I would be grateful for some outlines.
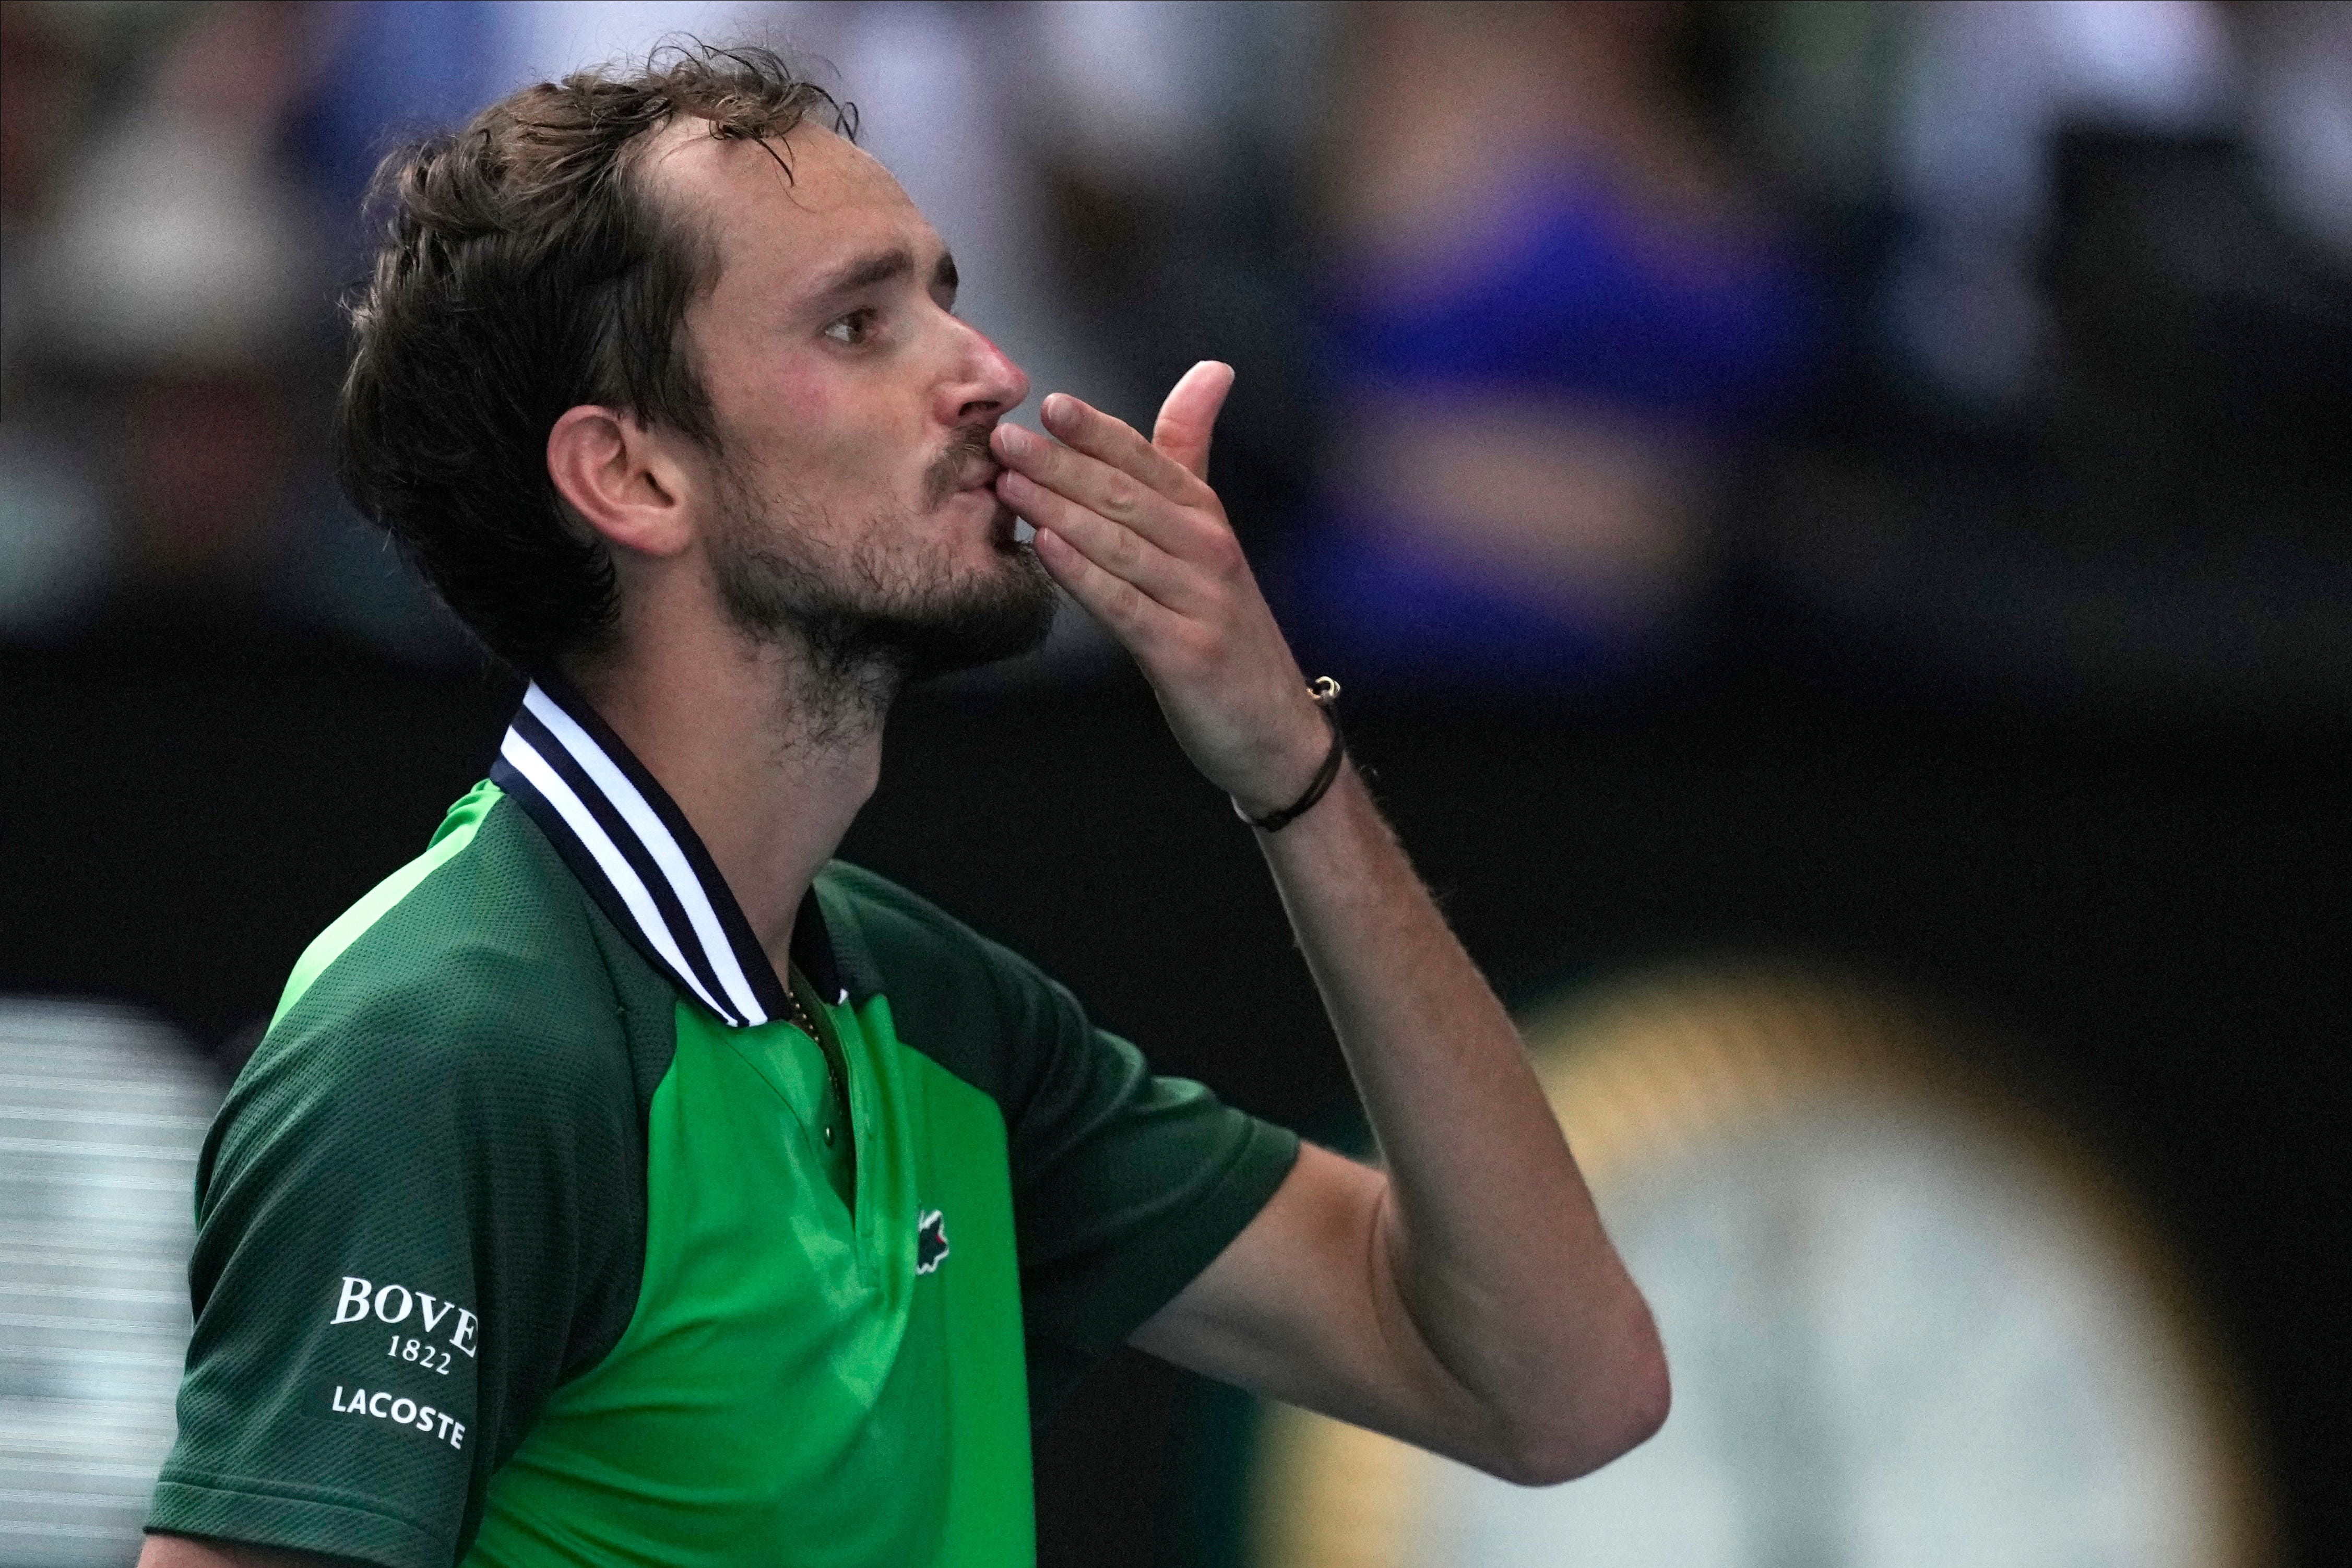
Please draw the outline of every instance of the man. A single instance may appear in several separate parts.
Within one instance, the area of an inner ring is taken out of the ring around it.
[[[1661,1351],[1501,1010],[1411,872],[1286,649],[1203,474],[1227,368],[1199,365],[1171,394],[1151,441],[1066,395],[1045,401],[1042,436],[1004,420],[1027,392],[1020,370],[953,313],[953,263],[887,172],[809,112],[829,102],[770,55],[688,51],[646,72],[530,88],[391,163],[392,235],[361,302],[342,414],[346,483],[492,647],[535,678],[489,779],[457,805],[432,845],[313,943],[215,1126],[198,1175],[197,1326],[144,1562],[164,1565],[351,1558],[367,1562],[998,1564],[1032,1557],[1027,1426],[1120,1342],[1538,1485],[1582,1474],[1645,1438],[1666,1408]],[[877,775],[884,714],[904,681],[1033,647],[1051,611],[1050,576],[1101,619],[1139,658],[1187,755],[1254,823],[1381,1140],[1386,1173],[1351,1163],[1159,1078],[1035,969],[885,881],[830,858]]]

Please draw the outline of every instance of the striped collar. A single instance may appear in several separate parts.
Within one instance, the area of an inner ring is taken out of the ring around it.
[[[542,676],[530,686],[500,746],[490,780],[523,805],[606,913],[654,966],[731,1026],[754,1026],[791,1013],[785,988],[698,836],[668,795],[580,695],[554,678]],[[792,959],[828,1002],[848,1000],[813,888],[795,916]]]

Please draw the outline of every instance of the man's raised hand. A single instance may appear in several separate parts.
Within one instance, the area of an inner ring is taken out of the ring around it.
[[[1163,405],[1150,442],[1128,425],[1062,393],[1041,405],[1042,422],[1059,442],[1006,423],[994,431],[993,451],[1006,469],[995,487],[1002,500],[1037,530],[1034,546],[1048,572],[1129,648],[1150,680],[1179,742],[1201,771],[1254,816],[1288,805],[1314,777],[1330,738],[1205,474],[1214,421],[1234,377],[1231,366],[1202,361],[1180,380]]]

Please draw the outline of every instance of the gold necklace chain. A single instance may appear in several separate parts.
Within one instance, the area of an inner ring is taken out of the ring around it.
[[[849,1104],[849,1098],[842,1064],[836,1059],[835,1047],[830,1047],[819,1033],[813,1018],[786,978],[784,986],[787,1001],[792,1010],[793,1021],[818,1047],[824,1061],[828,1080],[837,1102],[845,1116]],[[824,1141],[829,1148],[834,1142],[834,1130],[828,1125],[824,1131]]]
[[[793,1022],[807,1035],[813,1042],[818,1040],[818,1035],[813,1019],[797,995],[787,984],[786,988],[786,999],[792,1010]]]

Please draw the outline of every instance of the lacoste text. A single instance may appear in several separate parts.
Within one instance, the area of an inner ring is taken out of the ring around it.
[[[342,1385],[337,1384],[331,1401],[334,1413],[370,1416],[436,1436],[454,1448],[461,1448],[467,1427],[452,1415],[404,1396],[396,1397],[383,1391],[372,1392],[355,1387],[346,1398]]]

